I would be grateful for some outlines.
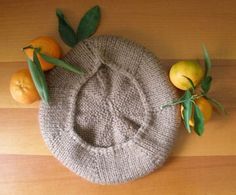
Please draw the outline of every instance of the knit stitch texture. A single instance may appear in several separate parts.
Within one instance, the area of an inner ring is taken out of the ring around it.
[[[55,68],[46,74],[50,97],[49,104],[41,103],[39,114],[41,133],[49,149],[58,160],[72,171],[91,182],[103,184],[123,183],[146,175],[162,165],[167,158],[174,143],[180,121],[178,107],[169,107],[162,110],[159,108],[176,97],[176,91],[170,84],[168,78],[159,61],[152,53],[140,45],[128,40],[114,36],[97,36],[81,42],[66,55],[64,60],[83,69],[85,74],[81,75],[66,71],[60,68]]]

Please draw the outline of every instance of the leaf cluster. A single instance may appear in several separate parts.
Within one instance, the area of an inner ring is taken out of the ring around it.
[[[223,105],[221,104],[216,100],[210,97],[209,97],[208,93],[211,87],[212,81],[212,77],[210,73],[212,66],[211,60],[209,56],[208,52],[205,46],[203,45],[204,64],[205,68],[205,73],[203,79],[201,80],[200,87],[201,89],[199,94],[196,93],[196,87],[191,79],[183,75],[188,81],[190,83],[191,87],[191,88],[185,91],[183,95],[183,96],[169,104],[162,106],[162,109],[166,107],[175,105],[180,104],[182,105],[183,109],[182,113],[183,115],[183,119],[185,127],[190,134],[192,130],[192,129],[189,123],[190,119],[193,118],[194,120],[194,126],[193,128],[197,135],[201,136],[203,134],[204,130],[204,119],[203,114],[200,109],[195,100],[201,97],[203,97],[207,99],[211,104],[217,108],[220,112],[225,113],[225,111]]]
[[[76,32],[75,32],[66,19],[64,15],[60,9],[56,9],[56,15],[58,19],[58,29],[60,36],[64,43],[70,47],[74,47],[78,42],[91,36],[95,33],[97,29],[100,22],[101,15],[99,6],[94,6],[86,12],[79,22]]]
[[[34,83],[39,95],[44,102],[48,103],[49,99],[49,94],[46,80],[45,75],[41,67],[39,56],[44,60],[49,63],[53,64],[64,69],[78,74],[82,74],[83,73],[81,69],[78,67],[68,63],[60,59],[55,58],[47,55],[41,52],[39,48],[33,48],[32,46],[28,46],[23,49],[33,49],[33,60],[32,60],[28,58],[27,60],[29,69]]]

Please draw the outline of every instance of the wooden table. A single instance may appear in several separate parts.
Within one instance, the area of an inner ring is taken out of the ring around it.
[[[146,195],[159,194],[163,195],[213,194],[236,195],[236,189],[236,61],[236,1],[195,1],[191,0],[175,1],[158,0],[140,1],[135,0],[125,1],[108,1],[103,0],[97,1],[88,0],[84,1],[64,0],[37,1],[17,0],[0,0],[0,7],[0,125],[0,194],[8,195],[35,194],[89,195],[93,194],[98,195]],[[97,34],[110,34],[121,35],[143,44],[150,49],[163,60],[164,64],[168,66],[180,59],[191,59],[202,58],[201,47],[202,41],[206,44],[213,59],[214,57],[212,74],[214,79],[211,94],[225,105],[228,115],[224,117],[214,113],[213,119],[206,125],[204,136],[199,137],[194,134],[190,135],[181,127],[177,143],[171,156],[163,168],[145,177],[129,183],[115,186],[103,186],[92,184],[71,173],[52,157],[41,137],[37,119],[38,109],[38,103],[28,106],[19,104],[13,101],[9,93],[9,79],[12,73],[26,65],[25,59],[20,48],[33,38],[43,35],[53,36],[60,42],[65,52],[69,50],[60,40],[57,31],[57,20],[55,16],[55,8],[62,8],[62,9],[72,25],[76,26],[79,19],[87,9],[96,4],[100,4],[102,11],[102,20]]]

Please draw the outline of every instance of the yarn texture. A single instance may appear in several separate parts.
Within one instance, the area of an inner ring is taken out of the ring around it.
[[[52,153],[62,164],[80,176],[92,182],[102,184],[111,184],[127,182],[148,174],[163,164],[167,158],[174,144],[180,122],[179,109],[175,106],[161,110],[160,107],[176,98],[176,91],[169,82],[168,78],[159,61],[152,53],[140,45],[121,37],[103,35],[87,39],[81,42],[66,55],[64,60],[83,69],[85,74],[79,75],[56,67],[47,73],[46,77],[49,89],[50,100],[48,104],[41,102],[39,112],[39,120],[41,132],[45,142]]]

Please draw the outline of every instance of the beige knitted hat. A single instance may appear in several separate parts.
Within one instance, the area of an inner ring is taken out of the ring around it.
[[[163,164],[172,148],[180,121],[177,107],[169,107],[162,110],[159,108],[176,97],[176,91],[170,84],[166,74],[153,54],[141,46],[128,40],[112,36],[97,36],[81,42],[67,54],[64,60],[84,69],[85,74],[79,75],[56,67],[46,75],[51,99],[48,105],[41,102],[39,117],[42,135],[49,149],[61,163],[80,176],[92,182],[103,184],[120,183],[135,179],[146,175]]]

